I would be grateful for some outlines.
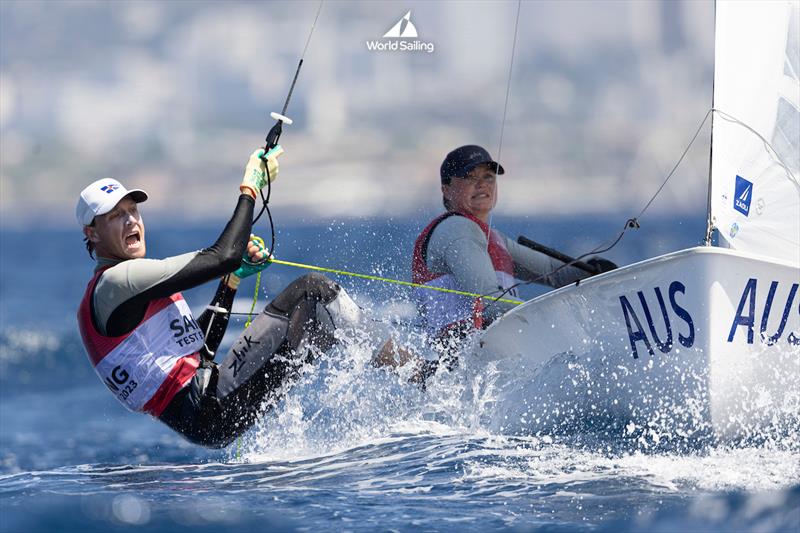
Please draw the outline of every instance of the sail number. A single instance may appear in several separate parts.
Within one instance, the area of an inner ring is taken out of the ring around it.
[[[728,342],[733,342],[739,328],[745,328],[746,339],[748,344],[752,344],[754,339],[754,328],[757,322],[756,307],[756,298],[758,279],[750,278],[746,284],[739,301],[727,339]],[[782,311],[780,322],[775,333],[769,334],[767,326],[769,318],[775,302],[775,295],[779,285],[779,281],[772,281],[769,287],[766,300],[761,310],[760,331],[761,341],[768,345],[773,345],[781,338],[785,330],[796,294],[800,284],[796,283],[792,284]],[[792,345],[800,345],[800,334],[790,332],[787,336],[787,342]],[[797,310],[800,314],[800,304]]]
[[[640,347],[644,349],[652,356],[656,349],[665,354],[671,352],[676,341],[686,348],[692,347],[695,343],[696,331],[693,318],[687,309],[679,303],[686,291],[685,285],[678,281],[673,281],[665,292],[659,286],[649,291],[637,291],[636,297],[619,296],[620,305],[626,326],[633,357],[638,359]],[[748,344],[753,344],[755,335],[755,329],[758,325],[762,342],[768,345],[773,345],[783,337],[799,285],[798,282],[791,285],[785,303],[777,302],[775,297],[779,287],[779,281],[771,281],[764,304],[758,307],[756,299],[758,280],[751,277],[744,287],[726,339],[730,343],[734,341],[740,328],[744,330],[739,336],[744,336]],[[775,308],[779,309],[780,319],[777,329],[771,334],[768,330],[769,318]],[[800,345],[800,333],[789,332],[785,340],[792,345]],[[663,328],[659,325],[663,320]]]
[[[695,331],[694,322],[689,312],[678,303],[677,294],[685,294],[685,285],[678,281],[672,281],[667,291],[667,298],[672,313],[668,312],[665,297],[660,287],[655,287],[653,291],[657,300],[659,313],[664,322],[665,330],[663,340],[659,335],[656,328],[653,314],[643,291],[637,291],[638,301],[641,315],[637,313],[632,304],[625,295],[619,297],[629,337],[633,358],[639,358],[637,343],[642,343],[650,355],[654,355],[653,344],[663,353],[668,353],[672,350],[674,343],[671,315],[683,322],[683,331],[678,331],[677,337],[680,344],[688,348],[694,345],[695,337]],[[644,328],[640,316],[644,317],[648,330]]]

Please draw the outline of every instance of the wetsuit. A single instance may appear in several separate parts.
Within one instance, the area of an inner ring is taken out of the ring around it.
[[[588,276],[586,272],[573,267],[563,268],[554,273],[563,263],[519,244],[473,216],[454,212],[447,212],[434,219],[421,233],[416,241],[412,261],[412,278],[415,283],[474,293],[498,296],[515,283],[515,278],[527,281],[533,280],[557,288]],[[455,347],[463,337],[471,331],[484,328],[514,305],[501,302],[493,302],[490,298],[474,299],[461,295],[419,288],[415,296],[423,327],[434,340],[442,361],[450,368],[455,365]],[[426,377],[435,372],[439,361],[428,361],[421,373]],[[512,290],[505,294],[516,297],[516,292]]]
[[[208,309],[195,322],[180,293],[234,271],[239,266],[250,234],[254,200],[243,193],[231,219],[215,243],[210,248],[160,260],[136,259],[116,262],[100,258],[79,311],[79,323],[85,346],[99,376],[127,408],[151,414],[193,442],[210,447],[224,447],[254,423],[265,406],[275,401],[303,363],[310,361],[316,349],[324,350],[332,346],[335,322],[357,319],[357,308],[340,287],[323,276],[314,274],[298,278],[276,297],[240,336],[220,364],[213,363],[213,357],[224,336],[236,290],[229,287],[224,277]]]
[[[435,218],[417,238],[412,266],[412,274],[416,282],[479,294],[498,295],[515,283],[515,278],[527,281],[532,280],[557,288],[586,277],[588,273],[573,267],[564,268],[554,273],[563,263],[519,244],[473,216],[450,212]],[[431,335],[438,336],[445,329],[460,321],[467,321],[478,327],[485,327],[498,316],[512,308],[512,304],[493,302],[477,311],[473,301],[468,297],[419,288],[416,294],[419,310],[425,321],[425,327]],[[480,314],[480,324],[475,323],[476,313]],[[517,295],[512,289],[508,295]]]

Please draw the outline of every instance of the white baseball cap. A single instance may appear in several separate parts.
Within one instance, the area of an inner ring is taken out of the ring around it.
[[[106,214],[114,208],[120,200],[127,196],[138,203],[146,201],[149,197],[145,191],[138,189],[127,190],[120,182],[112,178],[106,178],[95,181],[84,189],[80,194],[76,208],[76,215],[78,222],[81,226],[87,226],[91,224],[95,216]]]

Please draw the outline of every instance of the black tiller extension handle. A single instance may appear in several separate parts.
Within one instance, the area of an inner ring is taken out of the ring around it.
[[[517,240],[518,243],[539,252],[549,256],[565,263],[569,263],[573,266],[592,274],[596,274],[600,273],[595,267],[583,261],[577,260],[563,253],[529,239],[524,236],[520,235]]]

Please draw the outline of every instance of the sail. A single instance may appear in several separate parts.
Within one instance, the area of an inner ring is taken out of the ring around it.
[[[712,223],[719,231],[721,245],[800,264],[800,85],[798,78],[800,74],[800,3],[795,0],[771,1],[718,1],[716,7],[714,109],[712,141],[711,208]]]

